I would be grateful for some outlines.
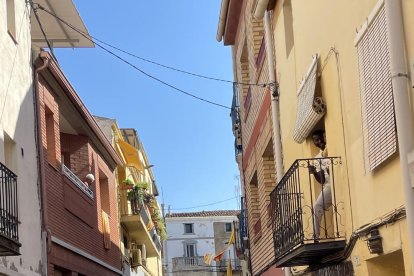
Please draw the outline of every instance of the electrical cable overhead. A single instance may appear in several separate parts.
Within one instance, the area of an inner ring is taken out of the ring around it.
[[[175,211],[176,210],[180,210],[193,209],[203,207],[209,206],[221,203],[232,200],[238,198],[236,197],[233,197],[223,200],[207,204],[196,206],[189,207],[177,208],[172,208],[171,210]]]
[[[90,41],[103,50],[120,60],[130,66],[144,75],[179,92],[188,96],[207,103],[230,110],[232,110],[232,108],[222,104],[214,102],[198,96],[179,88],[160,79],[146,72],[130,62],[108,49],[103,46],[92,39],[91,35],[86,34],[74,26],[59,17],[55,14],[49,11],[42,6],[36,2],[37,7],[34,9],[39,9],[45,12],[54,17],[61,22],[81,35]]]
[[[32,10],[35,16],[36,20],[37,21],[43,36],[46,42],[49,49],[50,49],[50,53],[52,57],[56,60],[57,60],[55,56],[54,57],[53,49],[51,46],[49,39],[48,39],[43,27],[43,26],[40,20],[39,16],[37,12],[37,8],[34,7],[34,5],[33,1],[30,0],[29,2]],[[39,4],[36,5],[40,6]]]
[[[254,83],[236,82],[224,79],[199,74],[188,71],[174,67],[163,64],[146,58],[142,57],[111,44],[100,39],[87,33],[82,33],[95,41],[97,41],[102,44],[121,52],[125,54],[143,61],[161,67],[178,72],[196,77],[220,82],[231,83],[239,85],[245,85],[252,86],[265,87],[272,84],[270,83]],[[53,16],[58,16],[53,14],[45,9],[39,4],[39,9],[40,8],[48,13]]]

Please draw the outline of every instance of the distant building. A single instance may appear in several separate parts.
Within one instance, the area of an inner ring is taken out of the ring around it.
[[[226,274],[228,260],[231,260],[233,271],[233,275],[240,275],[240,263],[236,258],[236,253],[233,245],[224,253],[223,258],[217,262],[213,261],[211,265],[204,263],[204,255],[209,254],[216,255],[223,251],[229,239],[235,224],[238,220],[237,216],[241,212],[232,210],[218,210],[216,211],[209,211],[182,213],[175,213],[167,214],[165,219],[166,223],[168,236],[164,244],[164,269],[167,276],[184,276],[188,275],[207,276],[218,276]]]
[[[165,226],[157,199],[158,191],[153,173],[143,145],[141,142],[135,129],[120,129],[114,119],[106,118],[95,116],[96,120],[106,136],[123,160],[123,164],[118,166],[116,171],[118,192],[118,210],[120,214],[120,224],[121,242],[120,246],[122,254],[123,270],[123,276],[143,276],[147,275],[162,276],[162,264],[161,257],[162,249],[161,236],[165,235]]]

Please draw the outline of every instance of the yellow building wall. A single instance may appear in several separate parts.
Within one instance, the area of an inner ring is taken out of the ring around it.
[[[336,189],[338,201],[343,201],[347,239],[358,228],[377,219],[404,204],[403,186],[397,153],[372,172],[365,166],[357,53],[354,43],[356,32],[364,22],[376,4],[376,0],[353,1],[310,0],[308,1],[277,1],[273,17],[273,26],[277,68],[276,73],[280,87],[280,118],[285,172],[296,159],[311,157],[316,154],[316,150],[309,139],[302,144],[294,143],[292,136],[296,118],[297,90],[311,63],[312,57],[317,52],[320,56],[318,66],[320,77],[319,82],[323,97],[327,105],[327,112],[324,118],[329,156],[341,156],[342,162],[340,170],[335,172],[335,178],[338,179]],[[405,220],[380,228],[384,246],[384,253],[394,252],[402,249],[405,265],[406,275],[411,275],[411,259],[407,243],[408,238]],[[377,255],[369,254],[365,240],[359,239],[351,256],[357,275],[376,275],[368,271],[368,265],[372,268],[376,261],[368,262]],[[412,12],[414,8],[414,0],[405,0],[403,4],[405,31],[410,36],[406,39],[407,61],[414,62],[414,19]],[[293,40],[290,35],[293,28]]]

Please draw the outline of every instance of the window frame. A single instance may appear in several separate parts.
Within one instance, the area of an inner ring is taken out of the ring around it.
[[[227,233],[231,233],[233,229],[233,224],[231,222],[226,222],[225,225],[224,229],[225,227],[225,232]],[[230,229],[228,232],[227,226],[230,225]]]
[[[184,234],[194,234],[194,223],[185,223],[183,224],[184,226]],[[187,226],[190,226],[191,228],[191,232],[187,232]]]

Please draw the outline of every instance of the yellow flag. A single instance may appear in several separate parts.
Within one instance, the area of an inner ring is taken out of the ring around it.
[[[227,271],[226,276],[232,276],[232,271],[231,260],[229,257],[228,262]]]
[[[233,244],[234,244],[235,240],[234,226],[233,228],[232,226],[232,230],[231,235],[228,242],[228,245]]]
[[[204,255],[204,263],[208,265],[211,265],[213,257],[212,254],[208,253]]]

